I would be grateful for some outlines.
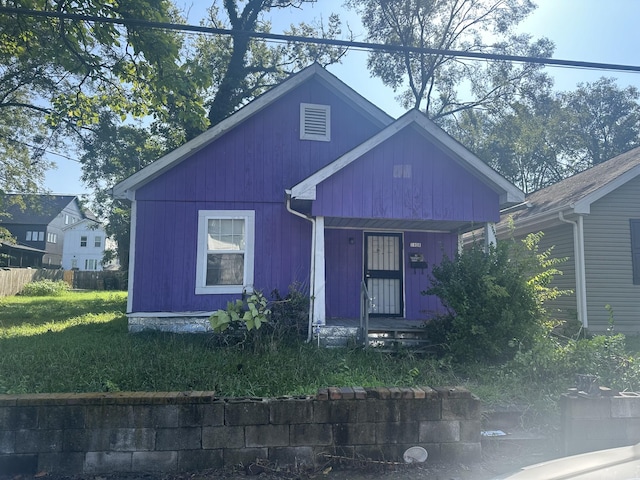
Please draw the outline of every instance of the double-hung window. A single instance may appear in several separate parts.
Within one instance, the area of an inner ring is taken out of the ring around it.
[[[199,212],[196,278],[196,294],[239,293],[252,290],[253,286],[255,222],[255,212],[247,210],[228,211],[224,210],[205,210]]]

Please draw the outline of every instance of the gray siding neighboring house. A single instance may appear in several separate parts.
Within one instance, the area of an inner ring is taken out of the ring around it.
[[[560,288],[574,290],[573,294],[561,297],[546,307],[559,319],[577,319],[591,332],[605,332],[609,326],[609,312],[605,306],[610,304],[614,318],[614,331],[625,333],[640,333],[640,255],[638,251],[640,231],[640,147],[529,195],[524,205],[505,214],[496,228],[498,239],[510,236],[508,216],[512,218],[515,229],[512,233],[517,239],[531,232],[543,231],[545,235],[540,247],[554,246],[553,256],[569,258],[559,267],[565,274],[554,281]],[[631,229],[635,221],[639,223],[634,236]],[[636,249],[632,252],[632,242]]]

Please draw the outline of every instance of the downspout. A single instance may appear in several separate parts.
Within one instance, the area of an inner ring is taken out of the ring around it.
[[[312,225],[312,240],[311,251],[310,274],[310,295],[308,321],[308,334],[306,343],[309,343],[313,337],[313,316],[314,306],[315,276],[314,274],[315,270],[315,253],[316,223],[314,218],[305,215],[291,208],[291,196],[287,193],[286,202],[286,208],[289,213],[304,219],[310,221]]]
[[[562,211],[559,211],[559,221],[573,225],[574,252],[574,256],[576,280],[576,289],[577,311],[578,319],[584,329],[588,329],[587,305],[586,298],[586,276],[585,272],[584,241],[583,216],[579,215],[576,221],[572,221],[565,218]]]

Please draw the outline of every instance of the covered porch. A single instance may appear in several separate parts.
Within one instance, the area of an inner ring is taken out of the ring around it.
[[[419,330],[419,325],[444,309],[438,299],[422,293],[428,289],[431,269],[446,256],[452,258],[460,247],[462,233],[484,226],[486,242],[495,242],[493,223],[499,219],[500,209],[523,201],[524,194],[450,137],[418,111],[411,111],[368,140],[286,191],[287,210],[308,220],[312,223],[310,275],[309,279],[311,304],[308,331],[318,339],[336,336],[341,331],[348,337],[368,345],[376,327],[382,335],[410,335]]]

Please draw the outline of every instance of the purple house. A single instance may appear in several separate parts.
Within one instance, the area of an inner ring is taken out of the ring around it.
[[[339,319],[359,319],[363,284],[373,300],[369,315],[404,321],[423,321],[440,308],[439,300],[420,294],[428,285],[428,272],[443,256],[456,254],[460,233],[499,221],[500,209],[523,201],[525,195],[416,110],[394,120],[318,65],[313,65],[293,76],[199,136],[113,187],[113,196],[132,200],[131,252],[129,276],[128,318],[130,332],[150,328],[174,331],[194,331],[208,327],[207,316],[254,288],[268,295],[275,289],[285,293],[291,284],[299,284],[311,297],[309,328]]]

